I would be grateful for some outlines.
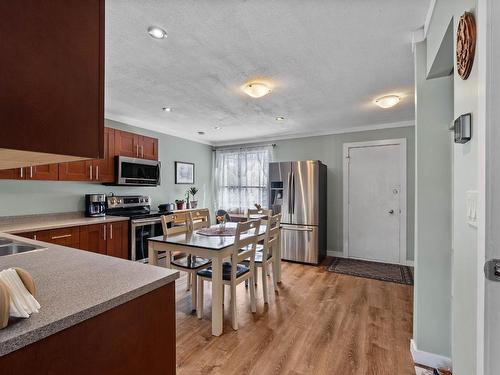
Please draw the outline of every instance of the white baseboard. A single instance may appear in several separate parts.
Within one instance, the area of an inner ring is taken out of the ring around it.
[[[414,261],[411,260],[407,260],[406,263],[407,266],[414,267]]]
[[[337,257],[344,257],[343,253],[342,251],[328,250],[327,249],[327,254],[328,256]]]
[[[428,352],[422,351],[417,348],[416,344],[412,338],[410,344],[410,349],[414,362],[415,363],[423,365],[434,368],[444,367],[447,368],[452,368],[452,363],[451,359],[440,355]]]

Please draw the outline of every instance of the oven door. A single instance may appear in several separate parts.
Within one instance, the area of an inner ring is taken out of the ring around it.
[[[160,175],[161,163],[157,161],[119,156],[117,158],[116,183],[119,185],[150,186],[155,186],[160,185]]]
[[[146,263],[148,262],[148,238],[158,236],[163,234],[161,220],[158,216],[157,218],[132,220],[131,223],[131,239],[130,244],[131,260]],[[165,256],[164,254],[160,254],[159,259]]]

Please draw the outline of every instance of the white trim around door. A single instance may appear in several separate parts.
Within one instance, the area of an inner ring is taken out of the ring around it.
[[[343,238],[343,256],[348,259],[349,255],[349,176],[349,151],[353,148],[395,145],[400,145],[400,169],[401,187],[399,196],[400,202],[400,223],[399,246],[399,264],[408,265],[413,262],[407,260],[407,248],[406,244],[407,232],[407,154],[406,139],[394,139],[380,140],[361,142],[344,143],[343,148]]]

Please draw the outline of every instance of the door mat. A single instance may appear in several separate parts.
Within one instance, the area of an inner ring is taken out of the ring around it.
[[[375,262],[346,258],[334,257],[331,264],[327,267],[327,271],[354,276],[409,285],[413,285],[413,276],[412,269],[407,266]]]

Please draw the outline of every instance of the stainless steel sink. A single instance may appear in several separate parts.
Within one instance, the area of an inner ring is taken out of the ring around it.
[[[44,249],[44,247],[27,243],[21,241],[13,240],[8,238],[0,237],[0,256],[10,255],[17,254],[37,250]]]

